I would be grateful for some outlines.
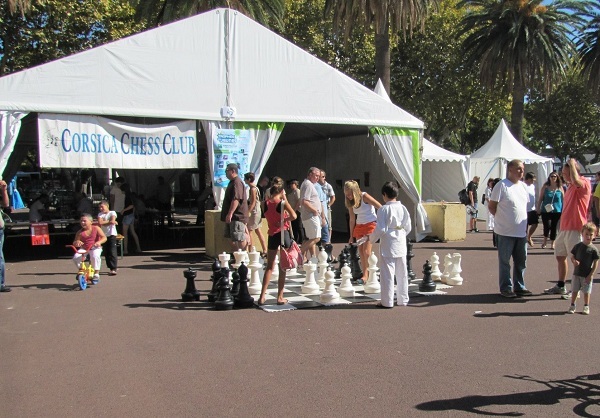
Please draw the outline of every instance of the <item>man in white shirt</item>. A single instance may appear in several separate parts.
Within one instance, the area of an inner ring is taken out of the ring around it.
[[[305,232],[305,238],[301,246],[302,254],[306,256],[306,262],[312,257],[316,257],[316,243],[321,239],[321,228],[325,223],[321,203],[315,185],[319,178],[321,171],[315,167],[311,167],[308,172],[307,178],[303,182],[300,189],[300,211],[303,225]]]
[[[497,235],[497,242],[499,266],[499,279],[500,293],[503,297],[512,298],[519,296],[530,296],[531,292],[525,287],[524,278],[527,254],[527,210],[529,199],[529,195],[525,185],[521,180],[524,172],[524,163],[519,160],[513,160],[508,163],[507,170],[507,178],[501,181],[494,187],[489,202],[488,208],[495,221],[494,231]],[[513,262],[513,277],[511,282],[510,267],[510,260],[512,256]]]

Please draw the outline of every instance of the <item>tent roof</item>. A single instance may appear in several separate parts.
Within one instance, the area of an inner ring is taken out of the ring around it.
[[[466,161],[467,157],[466,156],[449,151],[424,138],[423,139],[423,148],[422,159],[425,161]]]
[[[491,138],[480,148],[470,155],[471,160],[494,160],[500,158],[504,159],[508,161],[515,159],[519,159],[526,163],[537,162],[544,162],[551,161],[551,158],[540,156],[531,151],[518,142],[511,133],[503,119]]]
[[[0,109],[18,111],[189,119],[222,120],[221,109],[226,105],[236,109],[235,120],[286,122],[306,124],[326,124],[423,128],[421,121],[370,90],[242,14],[228,9],[216,9],[36,67],[0,78]]]

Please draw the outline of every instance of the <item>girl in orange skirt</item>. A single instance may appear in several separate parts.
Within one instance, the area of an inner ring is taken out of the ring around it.
[[[345,204],[350,214],[349,219],[350,243],[369,235],[375,230],[377,217],[376,212],[382,205],[375,199],[366,192],[361,192],[359,185],[356,181],[351,180],[345,182],[344,186]],[[372,243],[368,240],[359,245],[359,252],[362,270],[363,270],[363,277],[357,280],[358,284],[365,284],[368,278],[368,258],[371,254],[372,248]]]

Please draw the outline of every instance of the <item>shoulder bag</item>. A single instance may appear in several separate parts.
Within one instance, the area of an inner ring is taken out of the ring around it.
[[[291,237],[290,233],[287,234],[289,245],[286,246],[286,231],[284,228],[284,212],[285,202],[283,199],[281,202],[281,242],[279,256],[279,261],[280,269],[285,271],[286,270],[294,269],[302,265],[303,260],[300,248],[296,242]]]

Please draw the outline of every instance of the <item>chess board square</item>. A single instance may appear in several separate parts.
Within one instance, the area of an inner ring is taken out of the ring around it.
[[[376,299],[372,298],[372,297],[357,293],[354,297],[345,297],[342,299],[346,300],[351,303],[371,302],[378,299]]]

